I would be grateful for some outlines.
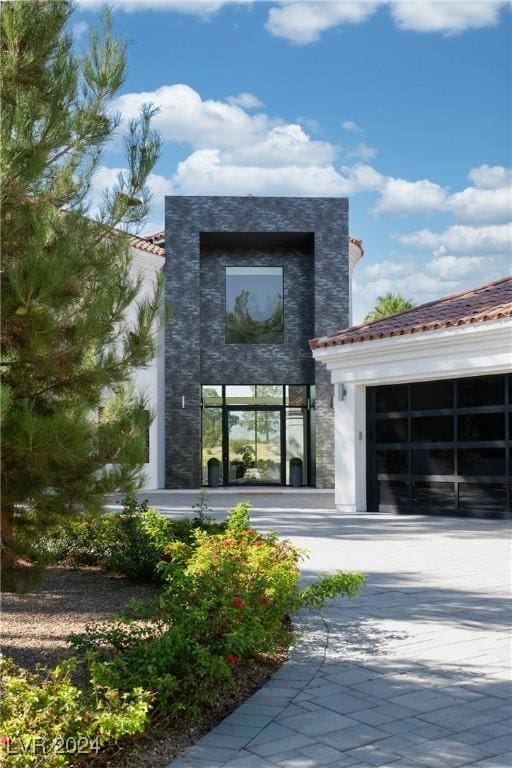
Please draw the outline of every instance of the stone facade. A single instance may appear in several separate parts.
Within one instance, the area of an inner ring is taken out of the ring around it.
[[[166,298],[173,315],[166,331],[165,356],[165,378],[166,488],[192,488],[200,486],[201,384],[316,384],[316,485],[322,489],[334,486],[334,416],[329,375],[323,365],[314,362],[307,343],[309,339],[348,326],[349,320],[348,200],[338,198],[166,197]],[[225,303],[225,266],[282,266],[284,273],[284,344],[226,344],[224,337]]]

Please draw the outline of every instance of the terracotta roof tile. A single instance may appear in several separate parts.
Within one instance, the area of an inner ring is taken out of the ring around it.
[[[423,304],[390,317],[365,323],[342,330],[331,335],[310,340],[310,349],[316,349],[350,344],[408,334],[419,333],[439,329],[499,319],[512,316],[512,276],[466,291]]]
[[[161,241],[165,240],[165,230],[160,230],[148,235],[142,235],[143,239],[151,243],[156,244],[160,243]]]
[[[144,237],[134,236],[130,236],[129,239],[130,244],[136,249],[164,257],[165,257],[165,249],[149,241]]]

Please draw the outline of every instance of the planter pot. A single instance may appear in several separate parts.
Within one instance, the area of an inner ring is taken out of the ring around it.
[[[208,469],[208,487],[219,487],[220,483],[220,466],[209,466]]]
[[[290,468],[290,483],[292,487],[302,487],[302,475],[303,473],[302,466],[296,466],[292,465]]]

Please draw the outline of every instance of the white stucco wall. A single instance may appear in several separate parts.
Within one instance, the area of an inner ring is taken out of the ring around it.
[[[472,376],[482,376],[512,371],[512,319],[490,321],[432,331],[318,349],[313,352],[315,359],[325,363],[331,374],[331,379],[335,386],[335,493],[337,510],[343,512],[366,511],[366,475],[365,458],[366,435],[365,412],[366,387],[371,386]]]
[[[135,370],[134,382],[138,391],[146,397],[148,406],[154,417],[150,426],[149,439],[149,462],[145,467],[145,476],[142,490],[150,490],[164,487],[164,400],[163,377],[164,373],[163,358],[164,343],[163,332],[160,330],[158,340],[158,353],[155,359],[145,368]],[[133,260],[131,269],[134,275],[140,274],[143,280],[139,299],[148,296],[153,292],[157,276],[164,265],[164,258],[158,255],[139,250],[132,246]],[[126,316],[128,321],[136,315],[136,301]]]

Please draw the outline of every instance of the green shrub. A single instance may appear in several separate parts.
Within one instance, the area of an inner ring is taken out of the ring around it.
[[[86,514],[81,518],[59,526],[48,534],[42,544],[47,560],[73,567],[98,565],[133,578],[146,580],[159,579],[157,566],[167,542],[179,540],[191,543],[194,539],[195,531],[199,529],[211,532],[219,532],[225,529],[225,523],[217,523],[206,515],[207,503],[202,497],[194,506],[196,517],[172,520],[162,515],[158,510],[149,508],[146,501],[139,502],[136,498],[127,496],[122,499],[122,511],[102,515]]]
[[[12,661],[0,657],[0,672],[2,687],[2,699],[0,705],[0,713],[3,733],[9,735],[0,740],[0,761],[12,768],[26,768],[40,766],[47,768],[58,768],[72,764],[77,758],[77,748],[90,752],[95,752],[104,745],[115,742],[123,736],[143,732],[147,722],[150,694],[140,687],[124,693],[95,684],[87,695],[72,683],[72,674],[77,663],[73,660],[64,661],[48,672],[43,679],[18,666]]]
[[[240,503],[230,512],[224,533],[214,533],[196,528],[190,540],[172,540],[165,545],[157,568],[163,583],[162,592],[153,604],[133,603],[129,614],[123,621],[91,628],[71,641],[96,683],[124,691],[143,685],[156,694],[154,704],[156,710],[169,711],[192,710],[209,699],[216,688],[227,680],[233,667],[241,660],[274,650],[283,640],[285,619],[289,613],[305,606],[316,607],[339,595],[353,596],[364,582],[364,575],[355,573],[327,575],[303,590],[299,585],[302,552],[286,541],[279,540],[276,534],[263,535],[250,527],[248,503]]]

